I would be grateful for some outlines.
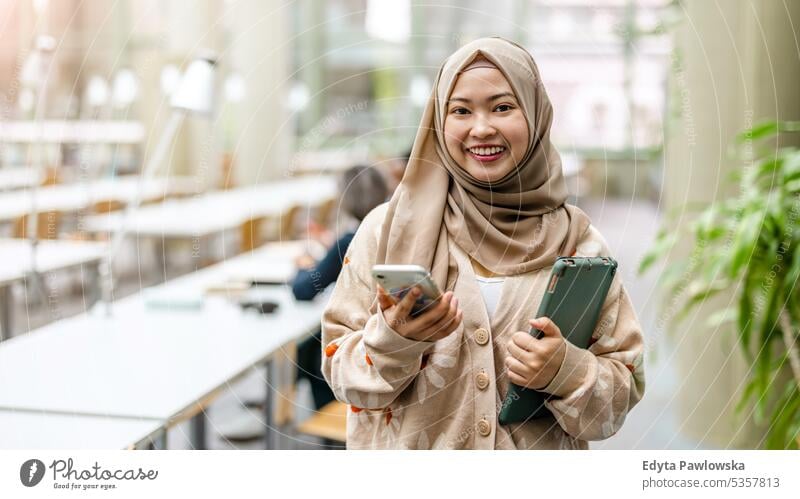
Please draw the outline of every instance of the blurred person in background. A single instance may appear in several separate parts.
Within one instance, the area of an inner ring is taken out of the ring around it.
[[[385,169],[386,176],[390,194],[394,191],[401,182],[411,154],[411,149],[408,149],[401,155],[387,162]]]
[[[327,253],[321,260],[315,261],[308,255],[301,256],[296,262],[299,270],[291,285],[296,300],[311,300],[336,280],[341,270],[345,253],[360,223],[371,210],[385,201],[389,193],[383,177],[376,169],[365,166],[354,166],[343,173],[340,182],[340,195],[339,212],[345,215],[339,228],[340,237],[329,246]],[[298,346],[297,359],[297,379],[306,379],[310,382],[315,408],[318,409],[335,399],[321,372],[321,331]],[[318,232],[315,238],[324,243],[331,240],[330,233]],[[341,220],[337,215],[336,220]]]

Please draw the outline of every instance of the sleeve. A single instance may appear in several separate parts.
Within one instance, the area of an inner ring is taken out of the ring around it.
[[[582,349],[568,342],[565,356],[558,371],[549,384],[541,390],[551,395],[545,404],[551,411],[564,431],[576,438],[584,440],[600,440],[610,437],[620,429],[628,413],[644,394],[643,340],[641,327],[630,299],[618,272],[614,278],[592,337],[592,343],[588,349]],[[600,255],[609,255],[606,244],[598,234],[600,241],[594,240],[601,249]]]
[[[292,288],[294,296],[298,300],[304,301],[313,300],[315,296],[324,290],[327,286],[336,281],[342,267],[343,254],[347,251],[353,236],[350,232],[340,238],[328,251],[324,257],[311,269],[303,269],[299,270],[292,283]]]
[[[423,355],[434,343],[406,339],[387,325],[376,302],[376,290],[369,273],[377,250],[377,240],[374,227],[381,214],[375,210],[362,224],[351,243],[344,260],[344,264],[329,303],[323,314],[322,325],[322,341],[323,345],[322,372],[337,399],[359,408],[376,409],[390,405],[405,388],[409,386],[419,371]]]

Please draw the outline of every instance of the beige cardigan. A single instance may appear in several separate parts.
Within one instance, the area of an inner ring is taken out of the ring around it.
[[[528,320],[535,317],[551,268],[505,278],[499,304],[490,323],[469,257],[451,241],[450,247],[460,269],[453,289],[463,311],[463,324],[450,336],[435,342],[421,342],[404,338],[387,326],[375,302],[375,285],[369,273],[375,259],[386,204],[374,209],[361,225],[345,256],[343,268],[323,317],[323,373],[338,399],[350,405],[347,423],[347,448],[456,449],[588,449],[587,440],[607,439],[620,429],[629,410],[641,399],[644,387],[642,330],[618,271],[613,281],[588,350],[569,344],[561,367],[544,391],[554,396],[546,404],[554,416],[501,427],[496,420],[508,387],[504,361],[507,341],[514,332],[529,330]],[[590,226],[579,243],[575,256],[610,256],[606,242],[596,229]]]

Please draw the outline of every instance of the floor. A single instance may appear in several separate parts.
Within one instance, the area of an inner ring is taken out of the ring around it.
[[[659,302],[656,284],[657,269],[652,270],[644,275],[638,275],[637,268],[642,257],[654,239],[659,226],[659,211],[655,205],[643,201],[603,200],[580,204],[590,216],[593,223],[605,237],[618,263],[625,287],[631,297],[643,329],[645,340],[645,373],[646,385],[644,397],[629,414],[623,427],[616,435],[604,441],[590,443],[592,449],[693,449],[702,448],[697,443],[679,433],[679,417],[671,405],[677,384],[677,374],[668,360],[673,356],[669,336],[656,334],[655,326],[659,312]]]

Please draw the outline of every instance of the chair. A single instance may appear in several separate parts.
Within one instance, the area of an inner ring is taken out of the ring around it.
[[[169,196],[163,195],[162,196],[158,196],[153,198],[148,199],[144,199],[140,201],[139,206],[145,206],[159,204],[165,201]]]
[[[61,177],[58,167],[50,167],[45,169],[44,176],[42,181],[41,186],[51,186],[56,185],[61,183]]]
[[[324,227],[328,227],[335,209],[337,205],[337,198],[331,198],[323,203],[317,208],[316,212],[315,221],[319,224]]]
[[[295,222],[301,207],[298,205],[294,205],[281,215],[277,221],[277,229],[275,226],[275,219],[269,220],[268,216],[257,216],[249,218],[240,225],[240,252],[250,251],[259,246],[268,240],[286,241],[295,239],[296,233]],[[265,229],[265,225],[271,221],[269,230]],[[265,232],[269,234],[265,236]]]
[[[278,240],[282,241],[293,240],[296,238],[296,219],[301,207],[298,205],[294,205],[281,215],[279,222],[279,229]]]
[[[37,213],[37,238],[41,240],[51,240],[58,239],[62,213],[55,210],[50,210]],[[29,238],[29,214],[25,214],[15,219],[12,229],[12,238]]]
[[[252,250],[260,245],[263,241],[263,226],[267,218],[263,216],[257,216],[247,220],[240,225],[240,252],[243,253]]]
[[[297,425],[296,429],[298,433],[321,438],[325,440],[327,444],[344,444],[346,441],[346,429],[347,405],[338,401],[333,401],[324,406],[312,416],[301,423]]]
[[[125,207],[124,203],[118,200],[114,199],[108,199],[95,202],[90,209],[91,213],[99,215],[108,214],[117,211],[121,211]]]

